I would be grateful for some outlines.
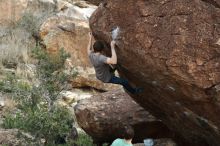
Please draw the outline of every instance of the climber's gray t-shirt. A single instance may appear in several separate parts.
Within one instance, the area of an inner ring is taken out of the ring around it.
[[[107,63],[107,57],[103,55],[99,54],[94,54],[96,53],[92,52],[89,54],[89,58],[91,62],[95,69],[97,79],[101,80],[101,81],[106,83],[109,82],[112,76],[112,74],[110,72],[109,65],[105,63]]]

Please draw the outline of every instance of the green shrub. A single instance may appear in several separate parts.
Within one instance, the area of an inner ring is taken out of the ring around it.
[[[31,32],[31,34],[37,34],[39,28],[38,24],[39,26],[38,22],[39,20],[32,14],[28,13],[24,13],[24,14],[20,20],[15,24],[15,27],[20,27],[24,28],[29,32]]]
[[[8,73],[7,75],[6,73],[6,77],[1,81],[0,82],[0,92],[11,93],[14,91],[15,92],[16,92],[15,90],[17,89],[17,85],[18,87],[20,83],[18,82],[18,78],[13,74]]]
[[[50,100],[54,101],[59,93],[63,90],[63,86],[66,81],[70,78],[70,75],[63,73],[64,65],[67,58],[71,56],[63,50],[65,49],[58,50],[60,51],[56,54],[50,55],[52,54],[50,54],[38,47],[33,51],[33,57],[39,60],[37,68],[37,74],[45,90],[46,89],[47,90],[49,94]]]
[[[79,133],[79,136],[77,140],[71,143],[68,144],[72,146],[74,144],[76,144],[78,146],[96,146],[93,142],[92,138],[90,136],[83,132]],[[105,143],[101,146],[109,146],[107,145],[109,144]]]
[[[76,144],[79,146],[95,146],[93,143],[93,141],[91,137],[84,133],[80,133],[79,136],[79,137],[75,143]]]
[[[47,108],[43,107],[39,107],[39,108],[33,111],[30,109],[25,109],[26,112],[19,112],[14,115],[9,115],[5,118],[3,126],[10,129],[13,128],[17,128],[25,132],[27,132],[31,134],[31,135],[35,137],[35,141],[39,142],[42,138],[46,140],[46,145],[54,145],[57,138],[58,137],[66,137],[70,131],[73,121],[72,117],[68,110],[58,107],[53,107],[53,108],[48,114],[48,112]]]
[[[57,138],[61,137],[65,138],[70,133],[72,126],[73,122],[73,117],[69,111],[69,110],[63,107],[60,107],[54,104],[59,94],[63,89],[63,87],[67,80],[69,76],[62,71],[66,58],[70,56],[62,49],[59,53],[54,56],[49,55],[49,54],[40,48],[36,48],[33,53],[33,57],[34,57],[38,60],[37,69],[37,75],[39,79],[40,83],[39,85],[30,85],[26,83],[21,81],[14,75],[9,75],[5,80],[0,82],[0,91],[10,93],[13,97],[17,104],[17,108],[16,112],[12,111],[11,113],[7,114],[3,122],[3,128],[16,128],[25,132],[30,133],[34,137],[34,141],[28,141],[29,146],[30,144],[37,145],[37,144],[42,145],[42,139],[45,140],[44,144],[48,146],[55,146]]]

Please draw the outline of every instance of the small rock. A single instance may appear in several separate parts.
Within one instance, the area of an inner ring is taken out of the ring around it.
[[[76,97],[77,99],[78,94],[68,91],[63,92],[61,93],[63,101],[67,102],[65,103],[70,103],[75,102]]]
[[[4,107],[5,105],[4,101],[0,101],[0,109]]]

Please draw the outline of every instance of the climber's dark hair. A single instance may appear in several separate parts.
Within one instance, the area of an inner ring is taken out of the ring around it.
[[[124,128],[123,133],[123,138],[127,140],[133,139],[134,137],[134,131],[132,127],[127,125],[125,126],[124,126],[123,130]]]
[[[93,46],[94,52],[100,52],[104,49],[104,45],[103,42],[98,40],[98,41],[95,42]]]

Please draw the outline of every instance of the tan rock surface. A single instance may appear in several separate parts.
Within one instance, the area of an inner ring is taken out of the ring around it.
[[[88,22],[83,20],[73,19],[66,18],[65,16],[55,16],[50,18],[45,22],[43,24],[41,27],[40,34],[42,40],[45,45],[47,50],[52,53],[56,52],[60,49],[63,48],[68,52],[71,54],[72,59],[72,63],[74,66],[79,65],[84,67],[89,66],[89,61],[87,55],[86,49],[88,44],[88,33],[89,31]]]
[[[27,8],[28,0],[0,0],[0,11],[1,9],[0,18],[0,26],[7,26],[14,23],[19,20],[22,16],[26,8]]]
[[[1,61],[5,59],[10,61],[19,62],[28,62],[30,58],[29,54],[36,45],[36,39],[38,28],[40,25],[48,15],[52,15],[55,10],[56,6],[54,2],[50,0],[10,0],[4,1],[6,0],[0,0],[0,7],[1,11],[0,16],[0,45],[0,59]]]

